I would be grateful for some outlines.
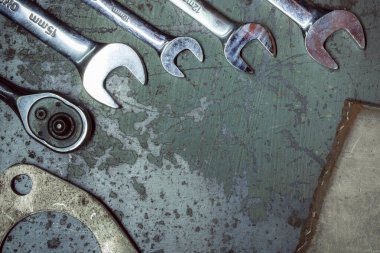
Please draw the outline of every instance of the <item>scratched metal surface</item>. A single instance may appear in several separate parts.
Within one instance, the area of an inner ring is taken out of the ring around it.
[[[2,103],[0,110],[0,168],[4,169],[16,163],[24,162],[37,165],[87,190],[102,199],[119,218],[143,252],[292,252],[297,244],[301,225],[307,214],[311,196],[333,140],[344,100],[348,98],[379,102],[378,78],[380,55],[378,48],[380,1],[318,0],[325,6],[347,8],[359,15],[367,31],[368,46],[366,51],[360,51],[344,32],[340,32],[327,43],[331,53],[338,59],[341,69],[333,73],[314,63],[306,53],[300,28],[264,0],[211,1],[228,16],[240,21],[254,21],[264,24],[272,30],[278,45],[278,57],[273,59],[255,45],[249,46],[243,53],[255,67],[256,74],[251,76],[240,73],[231,68],[224,58],[219,41],[198,24],[164,0],[147,1],[143,0],[119,0],[153,23],[175,35],[187,34],[199,40],[205,49],[206,61],[202,66],[189,54],[181,55],[179,62],[188,77],[182,81],[166,74],[153,50],[90,9],[78,0],[65,2],[38,0],[40,4],[90,38],[104,42],[126,42],[138,50],[146,61],[150,80],[148,86],[143,87],[121,68],[110,75],[108,87],[123,105],[123,110],[111,110],[91,100],[80,84],[80,79],[73,65],[22,29],[0,16],[0,58],[1,74],[25,87],[57,90],[78,101],[82,101],[93,113],[97,124],[95,135],[87,146],[70,155],[61,155],[51,152],[29,138],[10,109]],[[22,224],[14,230],[12,239],[24,244],[33,252],[42,252],[33,247],[33,240],[49,240],[56,231],[41,229],[47,221],[43,214]],[[86,243],[78,243],[79,249],[61,241],[60,245],[51,250],[41,242],[43,252],[72,251],[87,252]],[[62,225],[62,238],[69,238],[69,232]],[[16,250],[18,243],[9,243],[9,253]],[[40,228],[34,228],[35,219],[40,220]],[[36,230],[33,237],[23,235]],[[61,218],[53,219],[58,226]],[[80,240],[80,233],[74,239]]]

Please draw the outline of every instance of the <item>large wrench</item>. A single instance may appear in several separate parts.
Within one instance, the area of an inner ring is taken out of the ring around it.
[[[199,43],[195,39],[188,37],[178,37],[174,38],[165,34],[139,17],[131,11],[114,1],[110,0],[81,0],[107,17],[115,23],[128,31],[132,34],[152,47],[160,54],[162,64],[165,70],[172,75],[178,77],[184,77],[184,75],[180,69],[175,65],[175,60],[179,53],[185,50],[190,50],[195,55],[198,60],[202,62],[204,58],[202,49]]]
[[[188,14],[207,28],[221,40],[225,47],[224,49],[224,53],[227,60],[231,65],[240,70],[250,73],[254,72],[253,68],[248,65],[241,56],[241,52],[248,42],[254,40],[258,40],[272,56],[276,56],[276,45],[272,34],[261,25],[254,23],[250,23],[242,25],[234,22],[221,14],[211,6],[198,0],[168,0]]]
[[[326,40],[334,33],[339,30],[344,29],[350,34],[359,46],[360,48],[364,49],[366,45],[364,30],[360,22],[356,16],[350,12],[343,10],[338,10],[330,11],[320,8],[318,8],[306,0],[267,0],[274,5],[299,25],[303,31],[305,36],[305,45],[308,52],[311,57],[320,64],[331,69],[338,69],[338,65],[329,54],[324,47]]]
[[[132,48],[127,45],[118,43],[106,44],[97,43],[82,36],[70,29],[62,23],[32,2],[27,0],[8,0],[4,1],[0,1],[0,13],[4,15],[22,26],[44,42],[71,60],[76,66],[81,75],[85,90],[95,99],[104,104],[117,109],[119,106],[109,94],[104,87],[104,81],[111,71],[118,67],[123,66],[127,68],[141,83],[146,84],[146,72],[144,63],[136,52]]]

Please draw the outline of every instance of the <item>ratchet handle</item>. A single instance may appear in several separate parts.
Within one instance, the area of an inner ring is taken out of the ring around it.
[[[54,17],[50,15],[36,4],[34,2],[27,0],[9,0],[5,1],[0,1],[0,13],[4,15],[23,27],[47,44],[77,64],[80,64],[84,59],[96,46],[94,42],[82,36],[75,32],[71,31],[62,23]]]
[[[161,52],[165,46],[167,42],[171,40],[172,38],[166,35],[158,29],[150,24],[139,17],[134,13],[115,1],[109,0],[81,0],[85,3],[104,15],[118,25],[131,33],[136,37],[153,47],[156,51]]]
[[[194,0],[168,0],[171,2],[182,10],[200,23],[222,40],[226,38],[233,32],[235,28],[235,24],[216,10],[211,6],[207,4],[200,1]]]
[[[0,99],[7,103],[10,107],[17,112],[17,99],[21,96],[25,95],[27,92],[23,89],[17,86],[4,78],[0,76]]]

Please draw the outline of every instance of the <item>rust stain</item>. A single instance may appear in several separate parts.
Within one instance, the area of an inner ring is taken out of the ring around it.
[[[255,32],[256,28],[256,24],[252,24],[252,22],[249,26],[249,32],[245,34],[244,39],[245,40],[250,40],[252,34]]]
[[[327,158],[327,163],[322,172],[318,181],[318,185],[314,193],[308,217],[302,229],[300,241],[294,253],[306,253],[310,247],[315,234],[324,200],[330,187],[330,184],[335,173],[337,160],[341,153],[346,140],[358,115],[363,109],[363,103],[356,101],[352,101],[346,100],[342,115],[342,119],[338,127],[336,136],[330,153]]]

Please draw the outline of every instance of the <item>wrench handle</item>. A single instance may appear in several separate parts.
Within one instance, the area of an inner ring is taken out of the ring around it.
[[[317,16],[317,11],[313,5],[309,2],[305,0],[268,0],[269,2],[279,9],[299,25],[303,30],[307,30],[318,17]]]
[[[214,34],[222,40],[226,39],[235,29],[235,23],[230,20],[224,16],[215,9],[210,5],[206,3],[200,1],[194,0],[168,0],[171,2],[211,31]]]
[[[22,88],[17,86],[8,80],[0,76],[0,99],[7,103],[15,112],[18,112],[17,107],[17,99],[21,96],[26,95],[26,90],[22,89]]]
[[[85,3],[104,15],[118,25],[128,31],[136,37],[143,41],[155,49],[159,53],[163,50],[165,46],[172,38],[166,35],[158,29],[150,24],[139,17],[134,13],[115,1],[109,0],[81,0]]]
[[[36,4],[28,0],[9,0],[0,2],[0,13],[9,18],[16,23],[20,25],[36,36],[38,38],[71,60],[78,65],[80,65],[89,53],[95,49],[96,45],[94,42],[70,30],[66,26],[51,15],[50,15]]]

